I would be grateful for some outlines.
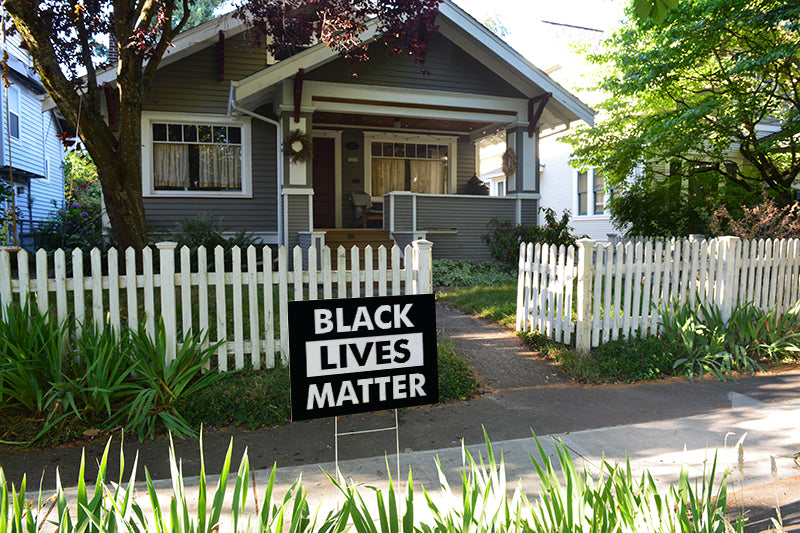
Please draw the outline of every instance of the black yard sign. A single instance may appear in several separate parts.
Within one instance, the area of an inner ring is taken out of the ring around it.
[[[438,376],[434,295],[410,295],[405,296],[289,302],[289,331],[292,420],[302,420],[435,403],[438,399]]]

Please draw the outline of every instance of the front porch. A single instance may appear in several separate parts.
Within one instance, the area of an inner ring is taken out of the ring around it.
[[[376,251],[381,245],[389,250],[395,243],[402,250],[413,241],[423,239],[433,242],[433,258],[442,258],[486,260],[490,258],[488,248],[480,237],[488,232],[488,224],[493,218],[512,221],[517,224],[537,224],[538,194],[532,194],[513,197],[498,197],[463,195],[438,195],[395,191],[383,195],[384,213],[383,228],[316,228],[312,231],[298,232],[299,244],[305,249],[313,244],[317,249],[327,246],[334,250],[341,246],[348,250],[354,246],[361,248],[370,246]]]

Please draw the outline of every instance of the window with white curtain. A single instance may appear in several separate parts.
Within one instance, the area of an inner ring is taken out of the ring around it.
[[[423,144],[419,142],[404,142],[400,141],[384,142],[371,142],[371,196],[376,197],[392,191],[405,191],[434,194],[444,194],[447,190],[448,165],[451,148],[449,144]]]
[[[243,178],[242,165],[242,125],[163,122],[151,122],[152,136],[153,190],[158,191],[178,190],[183,191],[242,191]]]

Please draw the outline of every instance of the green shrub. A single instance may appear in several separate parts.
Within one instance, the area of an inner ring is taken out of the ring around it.
[[[222,342],[203,346],[205,338],[195,335],[184,338],[178,348],[174,359],[168,360],[165,328],[160,320],[155,332],[155,339],[150,338],[143,326],[137,331],[131,331],[131,362],[135,366],[138,389],[132,401],[121,409],[116,417],[123,422],[126,428],[138,435],[140,441],[155,436],[159,422],[167,430],[180,436],[197,436],[195,432],[178,410],[177,406],[183,399],[194,396],[216,381],[222,378],[223,374],[215,372],[202,372]]]
[[[230,237],[225,237],[225,230],[222,217],[201,214],[194,217],[185,218],[178,222],[171,236],[177,243],[178,251],[185,245],[190,251],[191,268],[196,271],[197,265],[197,251],[200,246],[204,247],[207,252],[207,266],[212,270],[214,263],[214,249],[219,245],[227,251],[236,246],[243,250],[252,245],[256,245],[261,242],[259,237],[244,230],[241,230]],[[232,264],[231,254],[225,253],[225,265],[228,270]]]
[[[667,307],[661,310],[664,339],[677,345],[684,351],[684,355],[675,361],[675,366],[692,378],[698,373],[701,377],[707,372],[719,379],[724,379],[733,372],[754,372],[762,370],[760,364],[764,362],[779,363],[787,359],[797,359],[800,354],[800,301],[779,319],[776,308],[764,313],[750,303],[735,308],[727,321],[723,319],[721,311],[717,306],[700,306],[693,308],[687,303],[679,306]]]
[[[51,251],[58,249],[70,250],[76,248],[88,249],[96,247],[101,249],[105,247],[102,232],[100,212],[91,213],[79,203],[73,202],[68,202],[60,209],[54,201],[55,211],[43,222],[37,227],[33,234],[35,247]]]
[[[504,285],[516,282],[517,272],[508,265],[497,261],[487,261],[483,262],[448,259],[438,259],[433,261],[432,275],[434,286],[469,287],[481,285]]]
[[[192,426],[209,425],[213,426],[236,425],[254,429],[262,426],[282,424],[289,419],[290,411],[289,378],[288,367],[278,367],[271,369],[254,370],[250,369],[226,373],[218,380],[194,395],[186,396],[178,402],[178,410]]]
[[[626,381],[636,381],[657,379],[665,375],[671,375],[674,371],[675,362],[680,356],[680,348],[658,337],[641,337],[637,336],[608,342],[602,345],[592,352],[596,361],[600,375],[604,378],[616,379]]]
[[[557,220],[555,211],[549,208],[539,208],[544,215],[545,224],[541,226],[533,226],[515,225],[509,221],[500,221],[494,217],[489,223],[490,233],[482,235],[482,240],[487,243],[491,256],[495,259],[514,267],[518,266],[520,243],[544,243],[558,246],[563,245],[567,246],[574,245],[579,237],[572,234],[573,229],[569,224],[570,213],[567,209],[562,213],[561,218]]]

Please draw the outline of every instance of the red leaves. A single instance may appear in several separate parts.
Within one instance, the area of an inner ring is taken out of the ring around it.
[[[423,65],[430,35],[436,30],[435,19],[438,13],[438,0],[400,0],[390,1],[368,0],[289,0],[282,2],[271,0],[256,0],[241,4],[238,16],[273,38],[269,45],[270,51],[278,57],[288,57],[318,42],[323,42],[342,55],[352,64],[368,60],[368,44],[361,40],[370,20],[377,18],[377,31],[387,46],[390,54],[410,54],[425,72]]]

